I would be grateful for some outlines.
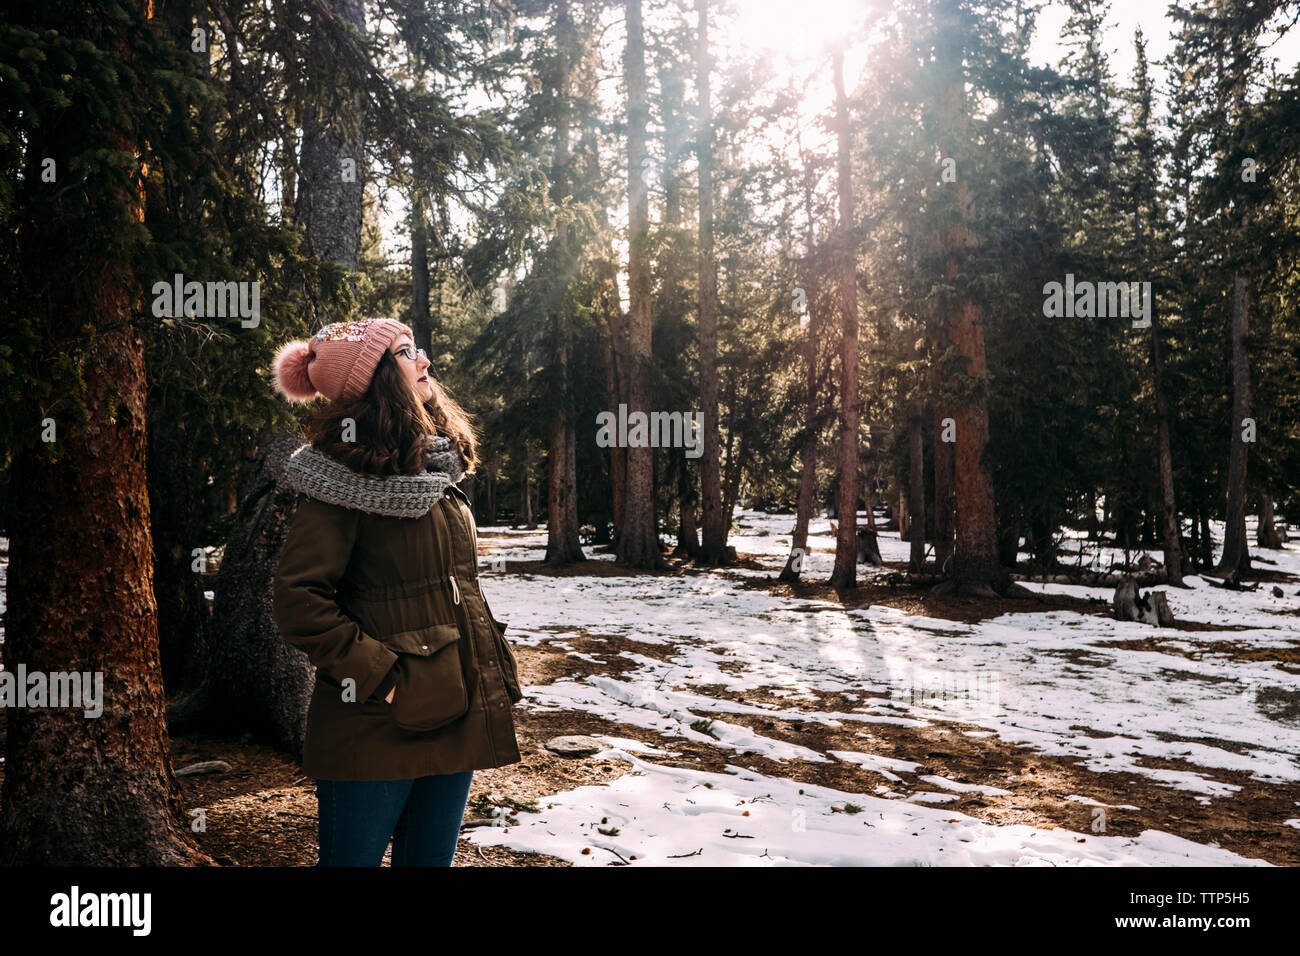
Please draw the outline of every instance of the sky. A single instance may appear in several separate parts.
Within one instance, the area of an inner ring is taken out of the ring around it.
[[[859,30],[865,5],[862,0],[733,0],[732,14],[715,17],[711,40],[722,49],[745,47],[769,56],[779,64],[799,64],[799,74],[834,40]],[[1106,50],[1115,82],[1123,87],[1130,81],[1135,62],[1132,40],[1135,28],[1142,27],[1159,99],[1163,99],[1164,73],[1157,62],[1172,50],[1173,21],[1167,17],[1168,4],[1160,0],[1122,0],[1113,4],[1108,19]],[[1054,1],[1041,11],[1030,55],[1035,62],[1057,64],[1066,51],[1059,38],[1068,13],[1062,4]],[[390,190],[381,217],[385,248],[395,261],[405,256],[407,241],[402,224],[406,213],[404,198]],[[806,115],[811,116],[830,107],[833,97],[826,71],[820,71],[805,88]],[[1268,54],[1278,58],[1280,71],[1291,72],[1300,61],[1300,28],[1275,43]],[[870,68],[866,43],[850,44],[845,61],[846,81],[851,89],[855,77],[862,77]]]

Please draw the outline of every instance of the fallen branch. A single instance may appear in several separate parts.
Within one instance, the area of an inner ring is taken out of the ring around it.
[[[1083,586],[1112,588],[1120,586],[1126,578],[1131,577],[1137,585],[1143,587],[1168,583],[1168,576],[1165,570],[1161,569],[1129,575],[1117,572],[1092,572],[1037,574],[1012,573],[1012,579],[1037,583],[1067,584]]]

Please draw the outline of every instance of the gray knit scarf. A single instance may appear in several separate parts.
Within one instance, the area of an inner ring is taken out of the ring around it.
[[[448,486],[458,481],[463,475],[463,458],[448,437],[434,436],[426,455],[424,472],[414,475],[375,476],[357,472],[307,444],[300,447],[289,457],[284,474],[285,483],[299,492],[328,503],[382,515],[409,518],[420,518],[443,496]]]

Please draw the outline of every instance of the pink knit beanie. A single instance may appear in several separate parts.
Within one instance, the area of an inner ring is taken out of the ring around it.
[[[272,364],[274,386],[288,401],[301,403],[312,400],[319,393],[332,400],[358,397],[366,392],[382,355],[399,336],[412,334],[409,327],[395,320],[379,318],[335,323],[325,326],[311,340],[291,340],[278,350]]]

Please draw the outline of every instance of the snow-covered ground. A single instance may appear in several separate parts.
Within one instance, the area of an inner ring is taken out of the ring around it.
[[[580,865],[605,865],[621,857],[634,865],[1257,865],[1261,862],[1149,828],[1135,838],[987,823],[944,806],[972,792],[995,800],[1007,791],[922,773],[924,744],[911,760],[854,750],[819,750],[764,735],[733,717],[748,713],[825,724],[865,738],[873,725],[925,728],[956,721],[977,728],[963,733],[1077,759],[1093,771],[1134,773],[1207,804],[1232,800],[1240,787],[1221,778],[1224,770],[1272,783],[1300,785],[1300,676],[1268,660],[1233,653],[1234,649],[1294,649],[1300,642],[1299,586],[1291,580],[1278,598],[1269,583],[1252,592],[1227,592],[1193,576],[1188,590],[1166,589],[1176,619],[1244,628],[1231,631],[1177,631],[1072,612],[1023,610],[973,624],[930,618],[880,606],[849,610],[833,602],[782,597],[737,586],[736,578],[776,575],[788,554],[794,518],[744,510],[730,539],[737,549],[764,562],[765,570],[737,569],[673,576],[555,577],[516,573],[512,563],[542,559],[546,533],[481,527],[483,591],[514,642],[566,648],[565,631],[587,637],[587,661],[621,659],[618,678],[599,674],[527,688],[521,709],[585,712],[655,733],[663,749],[609,736],[601,759],[626,761],[634,768],[606,786],[587,786],[541,799],[542,814],[518,813],[518,826],[476,828],[469,840],[550,854]],[[870,793],[847,793],[745,768],[747,753],[771,759],[853,763],[880,779]],[[683,738],[734,752],[724,774],[658,765],[641,757],[668,752]],[[804,579],[825,582],[832,568],[834,543],[825,517],[812,521]],[[1277,570],[1300,576],[1300,547],[1256,553]],[[1029,583],[1038,592],[1110,600],[1109,589]],[[589,641],[617,636],[658,650],[591,653]],[[885,560],[906,560],[909,545],[884,531],[878,539]],[[1092,547],[1082,563],[1104,570],[1122,554]],[[852,703],[848,710],[819,709],[816,703],[828,692]],[[1160,637],[1156,650],[1128,650],[1117,643]],[[1277,823],[1300,838],[1299,799],[1294,818]],[[1092,798],[1067,793],[1061,799],[1099,807]],[[0,560],[0,610],[4,607],[5,562]],[[703,713],[711,719],[707,734],[693,728]]]
[[[1264,865],[1216,848],[1150,829],[1133,839],[1019,825],[993,826],[952,810],[842,791],[759,774],[731,764],[723,774],[656,765],[613,745],[598,757],[628,761],[636,768],[606,785],[583,787],[538,801],[544,808],[540,814],[519,813],[520,826],[475,828],[467,837],[477,843],[545,853],[579,864],[604,866],[621,858],[632,865],[748,866],[805,865],[863,866],[1058,865],[1199,866]]]
[[[516,643],[564,645],[565,628],[673,648],[666,660],[625,650],[619,678],[597,675],[526,688],[525,709],[582,711],[657,732],[668,749],[677,737],[775,760],[858,762],[882,777],[875,794],[846,794],[730,766],[727,775],[660,767],[637,758],[629,742],[612,741],[605,758],[630,760],[637,769],[607,787],[586,787],[550,798],[544,814],[521,813],[516,828],[480,828],[472,838],[601,866],[615,859],[609,851],[583,855],[583,847],[604,846],[642,862],[704,865],[1050,863],[1218,865],[1253,862],[1155,830],[1135,839],[987,824],[941,807],[968,787],[933,775],[920,778],[928,789],[907,793],[890,758],[840,751],[825,753],[763,735],[727,715],[763,713],[842,728],[883,722],[912,727],[953,720],[984,728],[970,733],[1073,758],[1099,772],[1128,772],[1194,795],[1202,803],[1231,798],[1240,787],[1217,778],[1216,770],[1238,770],[1269,783],[1300,783],[1300,677],[1266,660],[1237,659],[1224,646],[1293,648],[1300,643],[1300,617],[1278,613],[1300,607],[1294,582],[1277,599],[1268,584],[1253,592],[1227,592],[1192,577],[1190,590],[1167,590],[1176,619],[1243,626],[1241,631],[1177,631],[1072,612],[1017,612],[973,624],[923,617],[880,606],[849,610],[830,602],[784,598],[735,586],[735,576],[777,574],[789,550],[793,517],[741,512],[731,540],[740,552],[759,556],[769,569],[667,576],[549,577],[513,573],[509,562],[542,558],[545,534],[481,527],[481,543],[506,562],[505,574],[482,572],[484,593]],[[804,567],[807,580],[829,577],[834,545],[826,518],[816,518]],[[819,692],[835,692],[856,703],[849,711],[806,710],[745,701],[747,690],[815,702]],[[1110,590],[1031,583],[1033,590],[1110,600]],[[1280,570],[1300,575],[1300,551],[1261,552]],[[908,546],[894,533],[880,533],[885,560],[905,560]],[[1113,643],[1154,637],[1169,638],[1168,651],[1127,650]],[[602,817],[621,830],[616,838],[595,832]],[[701,713],[711,716],[710,735],[691,728]],[[1180,770],[1145,766],[1153,757],[1176,761]],[[848,802],[863,808],[860,813],[832,812]],[[1098,553],[1102,568],[1120,556]],[[727,697],[701,689],[725,686]],[[669,859],[704,847],[699,856]]]

